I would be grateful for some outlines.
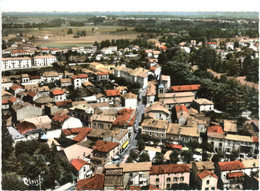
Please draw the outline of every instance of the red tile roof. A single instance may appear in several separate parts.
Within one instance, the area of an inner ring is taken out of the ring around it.
[[[120,96],[121,94],[119,90],[107,90],[105,91],[106,95],[106,96],[110,97],[115,96]]]
[[[163,50],[167,50],[167,48],[168,47],[164,46],[159,47]]]
[[[96,174],[92,177],[87,179],[82,179],[77,182],[76,186],[76,190],[104,190],[104,175],[102,174]]]
[[[117,115],[116,119],[113,123],[113,125],[118,126],[124,126],[128,127],[129,126],[133,126],[134,124],[135,118],[135,116],[134,113],[132,117],[132,113],[136,110],[132,109],[129,109],[125,108],[119,111],[118,112],[118,117]]]
[[[253,137],[253,142],[257,142],[258,143],[259,142],[259,138],[257,137]]]
[[[150,175],[164,174],[173,173],[180,173],[189,172],[190,170],[189,165],[185,164],[168,164],[164,165],[154,165],[152,166],[150,171]]]
[[[149,70],[155,71],[156,69],[156,67],[150,67]]]
[[[59,107],[62,106],[66,106],[71,105],[72,101],[73,100],[63,100],[65,101],[61,101],[55,102],[55,105]]]
[[[17,130],[22,134],[26,133],[27,132],[38,128],[32,123],[25,121],[23,122],[22,122],[16,125]]]
[[[13,90],[14,90],[14,91],[20,88],[23,89],[20,85],[15,84],[9,88]]]
[[[174,144],[169,144],[166,146],[172,148],[182,150],[182,145]]]
[[[74,134],[78,134],[82,129],[82,127],[78,128],[66,129],[62,129],[63,134],[67,136],[70,135]]]
[[[161,190],[158,188],[154,185],[151,185],[150,183],[148,190]]]
[[[219,162],[218,164],[220,168],[221,171],[227,171],[236,170],[243,169],[244,167],[243,163],[239,161],[230,161],[228,162]]]
[[[50,50],[46,47],[42,47],[44,48],[41,48],[41,50]]]
[[[52,119],[52,120],[60,122],[63,122],[70,117],[69,115],[57,113],[58,114],[55,114]]]
[[[85,165],[89,165],[91,164],[81,159],[74,159],[71,161],[71,165],[78,171]]]
[[[183,111],[189,112],[185,105],[176,105],[175,108],[176,112]]]
[[[91,131],[93,129],[89,128],[82,128],[82,129],[73,140],[79,142],[83,141]]]
[[[215,125],[216,126],[211,126],[207,128],[207,131],[208,133],[211,132],[217,133],[224,134],[224,132],[221,126]]]
[[[15,97],[11,97],[9,100],[9,102],[13,103],[18,99]]]
[[[54,50],[60,50],[57,48],[53,48],[49,49],[53,51]]]
[[[36,79],[41,79],[41,77],[39,76],[30,76],[30,78],[31,80]]]
[[[12,97],[9,99],[2,100],[2,104],[6,104],[13,103],[18,99],[16,97]]]
[[[71,77],[71,78],[75,80],[76,78],[80,78],[80,79],[84,78],[88,78],[88,75],[86,74],[77,74],[79,75],[75,75]]]
[[[212,176],[216,178],[219,178],[216,176],[217,175],[213,173],[205,169],[205,170],[197,174],[198,176],[201,180],[208,176]]]
[[[205,44],[217,44],[217,42],[205,42]]]
[[[131,185],[129,190],[141,190],[141,187],[140,186],[136,186],[132,185],[132,187]]]
[[[10,52],[13,53],[20,53],[27,52],[29,51],[23,50],[14,50]]]
[[[109,73],[107,72],[98,72],[97,75],[109,75]]]
[[[195,85],[187,85],[173,86],[170,87],[170,90],[172,90],[176,92],[185,91],[194,91],[199,90],[199,89],[201,85],[199,84]]]
[[[244,175],[244,173],[242,172],[231,172],[227,174],[228,178],[241,177],[245,176]]]
[[[121,187],[117,187],[116,186],[115,191],[119,190],[123,190],[125,189]]]
[[[37,95],[37,92],[34,91],[30,91],[26,94],[29,96],[33,98],[33,97]]]
[[[7,99],[3,100],[2,98],[2,104],[9,104],[9,100]]]
[[[119,145],[119,143],[113,142],[111,142],[99,140],[100,141],[97,141],[94,147],[94,151],[104,152],[106,153],[110,151],[115,148],[115,147]]]
[[[64,91],[62,90],[53,90],[52,93],[54,95],[60,95],[64,94]]]

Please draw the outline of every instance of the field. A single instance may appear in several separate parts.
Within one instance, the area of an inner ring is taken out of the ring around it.
[[[50,48],[54,47],[61,48],[68,48],[74,46],[82,46],[92,44],[96,41],[99,42],[103,40],[122,39],[130,39],[128,40],[136,39],[139,33],[133,30],[133,28],[127,27],[128,31],[117,31],[117,29],[121,29],[126,28],[121,26],[96,26],[97,29],[96,32],[92,32],[93,26],[86,26],[82,27],[63,27],[47,28],[43,28],[39,30],[39,28],[19,28],[3,29],[3,34],[8,34],[8,36],[4,36],[2,40],[14,38],[17,33],[23,33],[27,37],[33,36],[37,37],[36,44],[38,46],[45,46]],[[78,38],[72,38],[77,31],[86,31],[86,36]],[[73,29],[73,34],[67,34],[69,28]],[[44,36],[48,35],[48,39],[44,40]]]

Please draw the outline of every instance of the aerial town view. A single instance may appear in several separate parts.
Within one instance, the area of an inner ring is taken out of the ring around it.
[[[180,190],[259,190],[259,103],[258,99],[259,63],[259,13],[253,12],[92,12],[2,12],[2,52],[1,56],[2,114],[2,190]]]

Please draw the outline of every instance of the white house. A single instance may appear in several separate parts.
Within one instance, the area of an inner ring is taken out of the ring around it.
[[[80,74],[72,76],[73,86],[74,84],[74,89],[82,87],[82,83],[89,81],[88,80],[88,75],[86,74]]]
[[[2,63],[1,63],[3,71],[8,70],[18,69],[22,69],[31,68],[32,67],[32,63],[31,58],[27,57],[17,57],[15,58],[2,58]]]
[[[169,108],[167,108],[159,102],[156,102],[150,105],[150,106],[146,108],[145,112],[145,116],[148,118],[151,118],[159,120],[166,120],[170,122],[171,121],[171,117],[170,113],[171,114],[168,109]]]
[[[128,93],[127,93],[121,96],[122,98],[122,105],[127,108],[136,109],[137,105],[137,95],[130,92]]]
[[[33,58],[34,62],[34,66],[40,67],[43,66],[50,66],[55,62],[57,62],[57,60],[55,56],[51,55],[44,55],[42,56],[36,56]]]
[[[53,83],[54,81],[58,81],[60,78],[58,73],[54,71],[47,71],[43,73],[41,78],[42,80],[42,82],[47,83]]]
[[[148,72],[150,71],[143,68],[138,68],[134,69],[128,68],[124,65],[113,68],[115,69],[114,70],[114,75],[117,77],[122,77],[126,79],[128,81],[132,83],[136,83],[140,84],[141,88],[143,88],[147,87],[148,79]]]
[[[200,98],[202,99],[197,99],[193,100],[192,107],[200,112],[203,111],[210,111],[214,110],[214,104],[213,102],[208,100],[204,98]]]
[[[66,97],[66,93],[62,90],[53,90],[50,95],[51,99],[52,97],[55,102],[58,101],[63,101],[67,99]]]
[[[91,169],[91,164],[82,159],[73,159],[71,162],[71,164],[74,168],[76,172],[77,180],[88,178],[90,178],[92,176],[93,172]]]
[[[69,129],[74,128],[83,127],[83,125],[81,121],[80,120],[80,119],[74,117],[70,117],[64,121],[62,127],[62,129]]]
[[[244,166],[242,162],[240,161],[230,161],[228,162],[219,162],[217,166],[216,164],[216,173],[220,179],[220,186],[222,190],[231,190],[236,189],[243,190],[244,176]]]
[[[197,174],[198,178],[199,188],[197,189],[202,190],[215,190],[217,189],[218,177],[213,173],[205,169],[205,170]]]

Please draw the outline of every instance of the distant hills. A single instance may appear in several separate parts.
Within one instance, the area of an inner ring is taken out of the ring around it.
[[[205,18],[209,17],[210,18],[217,18],[215,17],[227,18],[231,17],[232,18],[258,18],[259,14],[258,12],[58,12],[52,11],[54,12],[3,12],[3,16],[29,16],[50,15],[85,15],[106,16],[117,16],[117,17],[121,16],[125,17],[126,16],[139,16],[143,17],[148,16],[153,16],[157,17],[161,16],[166,17],[164,16],[176,17]]]

